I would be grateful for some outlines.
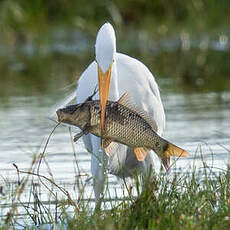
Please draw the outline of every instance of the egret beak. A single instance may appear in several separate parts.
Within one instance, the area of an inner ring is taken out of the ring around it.
[[[108,100],[109,89],[111,77],[112,67],[112,65],[110,65],[108,70],[104,73],[100,67],[98,64],[98,73],[99,91],[99,96],[101,107],[101,121],[100,119],[101,128],[102,132],[104,128],[105,113],[107,100]]]

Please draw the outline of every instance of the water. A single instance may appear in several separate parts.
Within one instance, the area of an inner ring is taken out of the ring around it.
[[[207,93],[191,93],[187,94],[170,92],[164,91],[164,85],[162,85],[162,98],[165,109],[167,119],[166,128],[164,135],[167,139],[187,150],[191,155],[187,158],[178,160],[171,171],[187,172],[196,166],[198,170],[203,168],[203,160],[215,172],[226,169],[227,165],[230,161],[230,145],[229,141],[230,133],[230,119],[229,114],[230,100],[230,92],[216,93],[211,92]],[[37,155],[43,151],[45,142],[48,136],[55,125],[56,124],[47,117],[54,111],[54,104],[59,100],[60,96],[39,95],[35,96],[30,96],[10,97],[6,100],[2,100],[0,104],[0,125],[1,129],[0,144],[0,168],[1,184],[3,188],[3,193],[7,194],[6,198],[1,200],[2,209],[0,215],[4,217],[11,208],[11,200],[13,196],[7,196],[13,191],[6,185],[6,181],[12,185],[9,187],[15,187],[18,179],[16,170],[12,164],[14,163],[18,166],[20,170],[28,170],[35,153]],[[83,196],[87,200],[93,201],[94,196],[90,168],[90,155],[84,148],[82,139],[75,145],[77,162],[80,170],[77,169],[68,127],[64,126],[59,126],[52,136],[48,145],[45,155],[49,166],[43,161],[39,173],[51,178],[49,172],[51,171],[56,184],[67,190],[73,200],[77,200],[79,197],[77,186],[77,179],[80,178],[86,185]],[[21,203],[18,207],[20,220],[20,224],[28,223],[32,223],[25,209],[22,204],[28,206],[29,212],[34,213],[33,205],[34,199],[31,195],[31,186],[30,182],[19,199]],[[37,183],[41,185],[36,176],[30,177],[36,185],[32,187],[38,191],[39,198],[48,209],[54,212],[56,211],[55,199],[44,186],[36,186]],[[109,192],[106,193],[116,202],[124,197],[124,185],[113,176],[109,174],[108,179]],[[55,193],[59,199],[67,197],[60,190],[44,179],[42,179]],[[105,207],[111,207],[111,201],[108,201]],[[68,209],[70,213],[74,210],[71,207]],[[21,178],[25,177],[25,174],[20,174]],[[94,207],[94,202],[91,202],[91,206]],[[73,130],[74,134],[78,130]]]
[[[6,208],[0,210],[0,215],[4,216],[11,206],[12,197],[7,195],[16,185],[19,177],[13,163],[17,165],[19,169],[27,171],[30,167],[33,157],[43,152],[46,139],[56,124],[48,118],[55,110],[55,104],[61,100],[67,93],[59,90],[73,80],[65,80],[74,70],[80,72],[84,69],[77,68],[76,64],[85,66],[81,58],[86,59],[89,63],[88,44],[86,38],[73,36],[72,40],[65,41],[61,36],[54,45],[41,46],[40,50],[34,45],[26,44],[20,47],[18,52],[12,50],[13,58],[7,56],[7,49],[0,54],[11,61],[2,65],[7,67],[7,71],[3,68],[1,75],[3,79],[0,86],[0,96],[4,95],[0,100],[0,126],[1,130],[0,143],[0,179],[2,191],[0,195],[2,199],[0,204]],[[204,162],[215,172],[226,169],[227,165],[230,161],[230,118],[229,114],[230,102],[230,91],[222,91],[218,89],[218,93],[207,89],[205,93],[196,92],[192,90],[188,92],[181,91],[178,84],[175,88],[176,81],[157,78],[161,89],[161,94],[167,119],[164,137],[172,142],[185,149],[190,153],[190,157],[177,160],[171,171],[187,172],[193,168],[202,169]],[[42,161],[39,173],[52,179],[60,186],[68,190],[73,200],[78,199],[77,186],[77,179],[81,178],[86,185],[84,195],[84,199],[93,199],[93,192],[90,167],[90,154],[85,150],[81,138],[75,146],[76,152],[76,160],[68,127],[59,125],[50,139],[45,155],[46,162]],[[168,41],[161,41],[159,46],[150,45],[146,60],[152,56],[152,50],[155,54],[167,51],[173,52],[177,50],[181,43],[172,39]],[[116,200],[123,197],[123,188],[115,176],[108,175],[109,194]],[[226,53],[229,49],[229,42],[217,42],[209,41],[209,48]],[[55,200],[44,186],[35,186],[39,190],[40,198],[45,204],[49,204],[50,199]],[[35,201],[29,197],[31,186],[27,186],[19,201],[25,204]],[[59,198],[66,197],[56,186],[52,187]],[[191,42],[191,47],[200,45],[201,41]],[[35,184],[39,183],[38,176],[31,177]],[[26,213],[25,208],[21,207],[21,216]],[[56,58],[51,57],[58,52],[62,53]],[[74,46],[76,40],[83,40],[78,45]],[[50,189],[52,184],[43,179]],[[20,174],[20,180],[27,175]],[[74,128],[73,134],[78,131]],[[79,52],[77,57],[74,52]],[[221,78],[215,82],[221,82]],[[24,60],[24,56],[29,59]]]
[[[230,97],[230,92],[216,93],[192,93],[188,94],[178,93],[164,93],[164,89],[161,94],[166,114],[167,121],[164,136],[169,140],[190,152],[189,159],[179,159],[176,166],[184,170],[190,165],[194,158],[198,159],[198,165],[201,164],[199,155],[201,151],[207,164],[216,168],[225,168],[230,159],[230,145],[229,141],[230,131],[230,119],[229,115]],[[16,179],[16,171],[12,164],[17,164],[20,169],[28,169],[32,160],[33,155],[41,153],[44,147],[44,143],[55,124],[53,121],[49,120],[50,113],[54,110],[53,106],[57,99],[41,95],[40,96],[14,97],[9,97],[7,101],[2,101],[0,105],[0,125],[2,132],[0,139],[0,160],[1,176],[9,178]],[[68,127],[62,126],[57,128],[48,145],[46,156],[55,180],[73,183],[75,176],[75,171],[74,156]],[[76,144],[77,158],[81,172],[85,177],[90,176],[90,155],[86,151],[81,140]],[[42,164],[42,170],[45,174],[46,169],[45,164]],[[77,130],[72,131],[77,133]]]

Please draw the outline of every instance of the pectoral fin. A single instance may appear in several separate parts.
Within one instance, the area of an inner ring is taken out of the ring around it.
[[[91,127],[90,127],[86,125],[87,126],[84,126],[81,132],[75,135],[73,141],[76,142],[84,135],[88,134],[90,131]]]
[[[84,135],[84,132],[83,131],[79,133],[74,136],[73,141],[76,142]]]
[[[161,160],[163,165],[168,173],[170,172],[170,157],[163,157]]]
[[[103,148],[106,149],[112,142],[112,140],[110,139],[104,139],[102,143]]]
[[[114,142],[110,139],[105,139],[102,144],[103,147],[106,154],[109,155],[113,152],[117,150],[115,149],[118,148],[118,143]]]
[[[141,147],[138,147],[134,148],[134,151],[138,161],[144,161],[147,154],[147,151],[149,151],[145,148]]]

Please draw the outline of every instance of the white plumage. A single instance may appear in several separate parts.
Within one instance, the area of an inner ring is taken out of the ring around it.
[[[138,60],[121,53],[116,53],[116,40],[114,30],[110,23],[105,23],[98,32],[95,46],[96,56],[96,61],[93,61],[83,73],[80,78],[77,90],[77,101],[82,102],[94,91],[95,87],[98,83],[98,66],[105,73],[110,67],[112,68],[108,99],[116,102],[123,93],[128,92],[130,97],[137,107],[148,113],[150,118],[155,122],[157,128],[157,132],[160,136],[164,130],[165,122],[165,115],[159,92],[158,86],[153,76],[146,66]],[[144,162],[138,162],[134,154],[133,150],[123,145],[120,145],[116,152],[112,153],[108,160],[108,165],[106,160],[105,163],[105,167],[109,167],[111,172],[117,175],[121,175],[122,168],[126,169],[125,176],[137,168],[148,168],[153,162],[153,153],[151,150]],[[96,201],[98,201],[103,189],[104,177],[104,167],[101,161],[105,158],[104,154],[100,149],[100,139],[90,134],[83,137],[86,148],[92,152],[91,159],[91,169],[94,181],[94,188]],[[97,94],[94,98],[99,98]]]

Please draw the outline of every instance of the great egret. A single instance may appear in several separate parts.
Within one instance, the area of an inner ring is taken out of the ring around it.
[[[105,23],[98,32],[96,39],[95,50],[96,58],[81,75],[77,89],[77,101],[82,102],[92,93],[96,85],[99,84],[99,93],[95,97],[100,99],[102,107],[101,123],[101,127],[103,130],[104,114],[104,109],[108,99],[114,101],[118,100],[121,95],[127,92],[134,102],[135,102],[136,106],[146,112],[152,120],[155,125],[156,131],[161,136],[165,125],[165,115],[158,86],[153,76],[147,67],[142,63],[136,59],[121,53],[116,52],[116,39],[114,29],[110,23]],[[120,144],[118,148],[109,156],[105,165],[113,174],[127,176],[137,168],[145,169],[153,165],[154,153],[150,150],[143,162],[138,162],[133,150],[124,145]],[[103,190],[104,181],[105,179],[103,161],[105,155],[100,149],[101,140],[97,137],[89,134],[83,137],[83,139],[85,145],[88,150],[92,152],[91,157],[91,168],[94,184],[95,199],[97,203]],[[124,174],[121,173],[124,168]]]

